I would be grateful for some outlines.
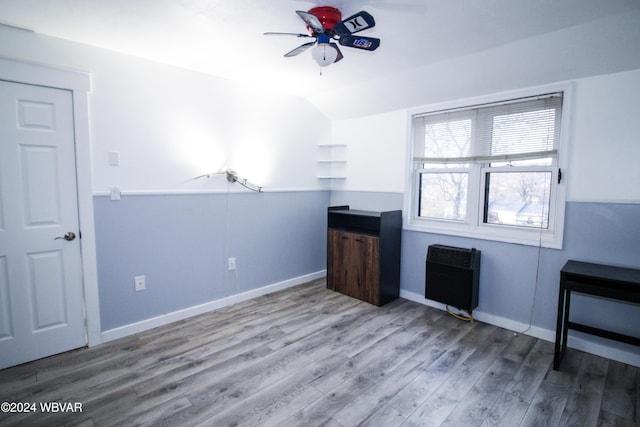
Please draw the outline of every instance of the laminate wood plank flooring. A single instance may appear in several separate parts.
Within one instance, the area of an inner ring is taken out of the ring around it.
[[[37,413],[0,413],[0,426],[132,426],[136,425],[181,426],[458,426],[640,426],[640,368],[570,349],[559,371],[552,371],[553,344],[480,322],[466,323],[438,310],[400,298],[380,308],[326,289],[326,281],[322,279],[90,348],[76,350],[0,371],[0,402],[34,403]],[[83,412],[43,412],[40,405],[52,402],[81,403]]]

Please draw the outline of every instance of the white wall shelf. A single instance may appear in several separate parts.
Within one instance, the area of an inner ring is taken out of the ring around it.
[[[346,168],[347,164],[346,155],[347,144],[319,144],[318,147],[319,153],[317,163],[318,167],[317,176],[318,179],[346,179]]]

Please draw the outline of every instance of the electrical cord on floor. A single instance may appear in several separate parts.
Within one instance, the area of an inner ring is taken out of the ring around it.
[[[446,311],[451,315],[460,320],[467,321],[471,323],[473,323],[473,317],[471,313],[471,312],[460,313],[460,312],[456,313],[451,310],[449,306],[450,305],[446,305]],[[459,309],[458,309],[460,311],[464,311]]]

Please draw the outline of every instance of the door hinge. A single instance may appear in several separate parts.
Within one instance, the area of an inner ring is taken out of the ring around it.
[[[557,183],[560,184],[562,179],[562,172],[561,168],[558,168],[558,172]]]

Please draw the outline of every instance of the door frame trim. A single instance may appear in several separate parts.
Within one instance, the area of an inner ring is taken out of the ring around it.
[[[76,168],[76,177],[78,197],[79,224],[82,234],[80,242],[83,281],[86,337],[88,346],[92,346],[102,343],[101,332],[95,234],[91,173],[91,161],[90,142],[88,96],[91,89],[91,75],[87,72],[74,70],[0,56],[0,80],[72,91]]]

